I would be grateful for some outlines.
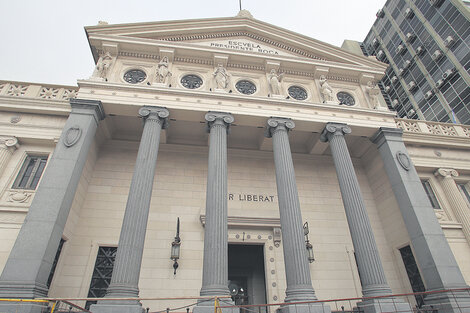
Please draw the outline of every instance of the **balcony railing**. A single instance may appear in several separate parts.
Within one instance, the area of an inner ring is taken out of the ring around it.
[[[50,100],[67,101],[71,98],[77,97],[78,87],[68,86],[55,85],[37,84],[21,82],[0,81],[0,96],[34,99],[43,99]]]
[[[470,126],[463,125],[457,124],[443,123],[420,120],[396,119],[396,124],[398,128],[402,129],[404,133],[416,133],[445,136],[456,137],[470,138]]]

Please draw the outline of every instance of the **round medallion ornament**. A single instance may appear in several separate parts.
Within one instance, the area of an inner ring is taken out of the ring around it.
[[[396,157],[398,162],[401,166],[401,167],[407,171],[409,171],[411,166],[411,162],[407,155],[401,151],[399,151],[396,153]]]
[[[341,104],[349,106],[351,106],[355,105],[355,101],[353,96],[350,94],[346,92],[338,92],[337,97],[340,103]]]
[[[64,144],[66,147],[70,147],[76,144],[79,140],[81,136],[82,132],[82,131],[79,126],[76,125],[71,127],[65,132],[64,139]]]
[[[235,86],[238,91],[243,94],[250,95],[256,92],[257,89],[256,88],[255,84],[247,80],[241,80],[237,82]]]
[[[190,89],[196,89],[202,86],[203,82],[201,78],[198,76],[190,74],[191,75],[186,75],[181,79],[181,83],[183,86],[184,87]]]
[[[301,87],[297,86],[292,86],[288,88],[288,92],[289,96],[297,100],[303,100],[307,99],[307,93],[305,89]]]
[[[124,75],[123,78],[126,82],[131,84],[135,84],[143,82],[146,78],[146,74],[144,71],[136,69],[135,69],[127,71]]]

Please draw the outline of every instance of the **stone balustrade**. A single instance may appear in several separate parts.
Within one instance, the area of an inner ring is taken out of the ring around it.
[[[402,129],[404,133],[417,133],[435,135],[470,138],[470,126],[463,125],[457,124],[443,123],[420,120],[396,119],[395,121],[398,128]]]
[[[0,96],[30,98],[39,99],[56,100],[67,101],[72,98],[76,98],[78,91],[78,87],[70,86],[35,84],[22,82],[0,81]]]

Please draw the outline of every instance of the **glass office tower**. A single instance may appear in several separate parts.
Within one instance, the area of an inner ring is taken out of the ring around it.
[[[382,10],[377,11],[377,19],[361,46],[364,54],[376,56],[380,61],[390,64],[383,79],[379,84],[389,107],[397,111],[397,115],[402,118],[421,119],[432,121],[470,124],[470,10],[468,4],[460,0],[388,0]]]

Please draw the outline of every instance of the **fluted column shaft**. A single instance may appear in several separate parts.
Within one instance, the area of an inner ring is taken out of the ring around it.
[[[362,284],[362,289],[364,297],[370,297],[391,294],[391,290],[387,283],[370,222],[367,214],[357,178],[354,169],[347,147],[344,135],[350,133],[351,129],[345,124],[328,123],[322,134],[322,141],[329,141],[338,179],[351,236],[354,247]]]
[[[208,112],[205,117],[207,124],[207,128],[210,133],[209,146],[206,203],[206,215],[204,245],[203,276],[202,281],[201,296],[218,296],[229,295],[228,284],[228,248],[227,207],[227,135],[230,125],[234,120],[233,116],[228,113]]]
[[[2,174],[11,157],[13,153],[18,147],[19,146],[18,141],[16,137],[10,137],[0,136],[0,178]]]
[[[111,283],[107,291],[106,297],[137,297],[139,292],[138,285],[150,204],[159,146],[161,130],[167,126],[167,118],[169,114],[168,110],[164,108],[154,107],[144,107],[139,110],[139,114],[144,120],[144,125],[133,176],[131,183],[122,226],[115,263],[112,276]]]
[[[284,260],[287,286],[285,302],[316,300],[317,298],[313,289],[311,279],[304,236],[303,225],[292,157],[289,143],[288,132],[296,126],[291,119],[277,118],[272,118],[268,120],[266,137],[272,137],[277,188],[283,244]]]
[[[462,230],[470,245],[470,210],[467,205],[462,195],[459,190],[457,185],[453,177],[458,177],[458,172],[454,169],[440,168],[435,172],[435,176],[439,177],[447,199],[456,218],[458,222],[462,224]]]

